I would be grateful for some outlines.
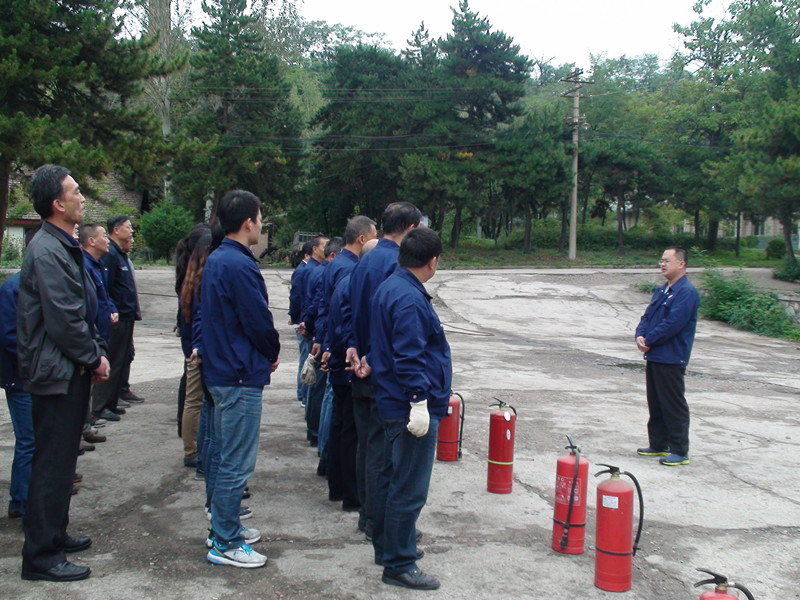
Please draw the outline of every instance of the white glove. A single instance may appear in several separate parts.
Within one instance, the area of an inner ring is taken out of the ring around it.
[[[430,418],[427,407],[427,399],[410,403],[411,407],[407,429],[411,434],[417,437],[421,437],[426,435],[428,431],[430,422]]]

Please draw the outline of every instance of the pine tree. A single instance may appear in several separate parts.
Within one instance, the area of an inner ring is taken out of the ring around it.
[[[69,167],[80,178],[88,174],[99,176],[117,164],[126,163],[133,169],[148,167],[160,151],[156,125],[143,106],[135,106],[134,101],[140,93],[142,79],[161,72],[161,65],[148,54],[150,41],[119,38],[120,29],[114,13],[118,6],[116,0],[5,0],[0,6],[0,245],[4,230],[11,170],[22,165],[35,166],[45,162],[57,162]]]
[[[257,194],[263,201],[281,205],[292,191],[300,174],[301,124],[297,110],[290,104],[290,87],[285,80],[282,65],[278,58],[266,54],[262,32],[256,17],[246,13],[246,0],[208,0],[202,4],[210,23],[193,31],[198,50],[189,58],[192,69],[187,95],[186,114],[181,124],[179,134],[205,144],[199,153],[196,146],[176,159],[172,191],[198,210],[210,193],[218,198],[231,188],[243,188]]]

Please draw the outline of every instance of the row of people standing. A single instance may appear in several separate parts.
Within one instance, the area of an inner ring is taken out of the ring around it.
[[[3,348],[3,382],[14,411],[16,442],[24,448],[22,457],[16,450],[9,513],[23,517],[24,536],[22,579],[70,581],[88,578],[91,569],[68,562],[65,554],[89,548],[92,539],[68,535],[69,511],[81,438],[91,433],[97,441],[104,441],[88,423],[100,424],[102,411],[113,409],[122,412],[118,401],[133,358],[132,337],[126,337],[118,353],[109,352],[119,327],[115,308],[131,300],[129,296],[114,296],[116,289],[108,275],[119,262],[105,263],[108,243],[101,225],[83,225],[85,201],[78,184],[65,167],[45,165],[36,170],[29,187],[32,203],[43,222],[25,250],[21,271],[4,284],[2,296]],[[139,317],[132,266],[124,251],[126,270],[137,311],[131,320]],[[133,232],[127,215],[111,219],[108,228],[117,231],[117,224],[126,223],[130,244]],[[95,397],[101,400],[90,409],[91,384],[96,384]],[[109,375],[114,368],[119,375],[110,389]]]
[[[376,242],[375,222],[361,215],[349,220],[342,243],[319,236],[304,247],[305,261],[294,270],[290,295],[290,323],[296,328],[300,353],[298,376],[309,352],[319,360],[315,385],[304,389],[298,379],[298,398],[306,403],[307,438],[319,448],[318,474],[328,476],[329,500],[342,502],[343,510],[359,510],[358,526],[372,542],[375,563],[384,566],[382,582],[415,589],[438,589],[438,579],[421,571],[416,563],[425,553],[417,548],[416,521],[427,499],[439,420],[446,415],[452,376],[450,350],[424,284],[435,274],[442,247],[436,232],[420,227],[421,212],[409,202],[389,204],[382,215],[383,236]]]

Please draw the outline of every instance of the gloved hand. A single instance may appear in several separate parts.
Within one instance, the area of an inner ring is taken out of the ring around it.
[[[410,402],[411,407],[407,429],[411,434],[417,437],[421,437],[427,434],[430,422],[430,418],[427,407],[427,398],[418,402]]]

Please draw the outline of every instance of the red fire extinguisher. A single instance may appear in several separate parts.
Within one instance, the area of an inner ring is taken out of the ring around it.
[[[436,456],[438,460],[445,461],[454,461],[459,460],[462,456],[462,447],[465,407],[463,398],[460,394],[451,392],[449,403],[447,416],[440,422],[438,431]]]
[[[552,548],[558,552],[569,554],[580,554],[584,552],[588,471],[589,462],[580,456],[580,448],[575,445],[571,437],[567,434],[569,444],[566,449],[571,450],[569,454],[558,459],[555,489],[552,544]]]
[[[738,597],[727,593],[727,588],[733,588],[741,590],[749,600],[755,600],[750,591],[744,585],[736,583],[729,582],[726,576],[715,573],[707,569],[701,568],[695,570],[709,574],[712,578],[695,583],[693,587],[697,587],[708,584],[715,584],[715,591],[706,591],[701,594],[700,600],[738,600]]]
[[[632,580],[632,558],[636,553],[643,523],[643,496],[638,482],[632,474],[620,471],[618,467],[600,464],[608,469],[596,473],[595,477],[607,473],[612,476],[598,485],[597,490],[596,540],[595,569],[595,586],[606,591],[620,592],[630,590]],[[620,473],[627,476],[635,483],[639,501],[639,522],[635,540],[632,539],[633,503],[633,486],[620,479]]]
[[[490,406],[496,406],[499,410],[492,412],[490,416],[489,450],[488,455],[488,479],[487,488],[489,492],[501,494],[510,493],[512,489],[514,437],[515,423],[517,414],[515,408],[499,400],[498,403]]]

